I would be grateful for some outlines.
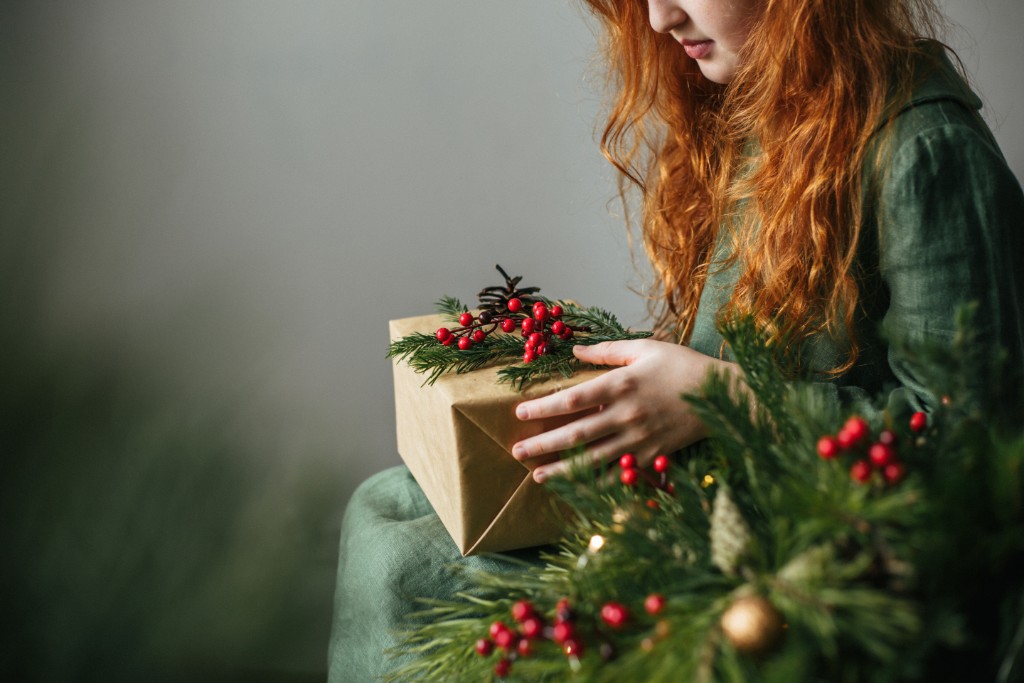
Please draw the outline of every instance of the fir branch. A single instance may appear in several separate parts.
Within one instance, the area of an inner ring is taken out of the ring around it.
[[[457,322],[460,315],[469,310],[458,298],[446,295],[435,303],[435,310],[444,317],[447,322]]]
[[[478,344],[469,349],[463,350],[440,344],[434,336],[426,333],[413,333],[392,342],[389,347],[387,357],[406,362],[416,373],[427,374],[424,385],[431,385],[441,376],[449,372],[464,373],[492,365],[504,359],[522,354],[522,342],[509,335],[496,335],[486,344]]]
[[[458,349],[454,344],[446,345],[439,343],[434,335],[421,332],[412,334],[394,341],[389,345],[387,357],[408,363],[415,372],[427,375],[423,385],[431,385],[440,377],[448,372],[463,373],[501,364],[496,380],[520,392],[528,384],[558,376],[571,377],[582,365],[572,353],[572,345],[590,345],[611,341],[649,338],[652,333],[645,331],[627,331],[611,313],[598,308],[583,308],[571,302],[554,301],[541,297],[534,298],[550,306],[559,305],[565,310],[561,320],[580,332],[569,341],[551,338],[548,343],[548,351],[529,362],[519,362],[523,357],[523,338],[516,332],[507,334],[491,330],[485,339],[467,349]],[[438,311],[449,320],[458,321],[459,316],[468,310],[459,299],[446,295],[436,303]]]
[[[554,351],[538,357],[530,363],[521,363],[507,366],[498,371],[498,382],[510,384],[514,389],[521,390],[528,384],[548,379],[555,376],[571,377],[581,366],[592,367],[603,367],[589,364],[584,364],[577,360],[572,352],[572,345],[564,344],[556,346]],[[599,332],[574,337],[572,341],[576,345],[588,346],[610,341],[645,339],[651,336],[650,332],[634,332],[618,331],[602,326]]]

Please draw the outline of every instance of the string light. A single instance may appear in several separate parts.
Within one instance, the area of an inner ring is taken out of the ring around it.
[[[601,550],[605,543],[605,539],[602,535],[596,534],[591,537],[587,552],[581,555],[580,556],[577,562],[577,569],[581,569],[586,566],[589,561],[590,557],[594,555]]]
[[[713,475],[707,473],[703,478],[701,485],[703,488],[707,488],[715,483],[715,479]]]

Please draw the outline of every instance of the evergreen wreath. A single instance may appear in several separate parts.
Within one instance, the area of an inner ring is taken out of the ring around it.
[[[471,573],[474,589],[449,601],[425,600],[396,654],[405,656],[389,681],[759,681],[789,683],[803,681],[1024,680],[1024,434],[1019,423],[1021,398],[1018,384],[1000,385],[998,375],[978,377],[970,359],[969,311],[964,311],[952,347],[906,347],[927,385],[944,400],[930,416],[896,404],[845,412],[808,378],[792,379],[749,321],[731,323],[721,329],[745,373],[748,392],[718,374],[709,378],[698,395],[685,396],[714,435],[676,459],[659,458],[651,473],[626,456],[601,471],[576,470],[569,478],[548,480],[577,515],[556,549],[544,555],[544,567],[527,564],[509,574]],[[620,480],[609,485],[608,469],[618,469]]]

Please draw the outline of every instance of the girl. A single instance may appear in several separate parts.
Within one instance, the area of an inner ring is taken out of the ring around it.
[[[656,321],[661,340],[625,341],[575,349],[580,360],[617,367],[596,380],[517,406],[519,419],[580,414],[567,425],[515,444],[512,455],[523,460],[583,445],[587,462],[606,461],[632,451],[641,465],[704,438],[704,427],[678,396],[696,390],[710,369],[737,370],[715,324],[722,316],[751,315],[768,338],[815,373],[830,389],[834,401],[852,405],[886,388],[891,398],[927,411],[937,401],[917,381],[905,358],[879,334],[910,340],[950,340],[956,308],[975,301],[977,377],[983,381],[999,348],[1009,355],[1007,367],[1018,372],[1024,357],[1024,286],[1010,259],[1024,252],[1024,195],[977,111],[981,104],[959,77],[933,36],[936,12],[930,0],[586,0],[605,29],[603,46],[610,72],[611,106],[601,148],[621,174],[623,196],[635,189],[643,241],[657,280]],[[445,596],[462,587],[447,569],[454,561],[500,571],[502,558],[462,558],[406,470],[397,467],[368,480],[352,499],[343,528],[331,660],[333,681],[369,681],[389,666],[381,651],[394,643],[390,635],[417,596]],[[567,470],[565,460],[533,470],[538,481]]]

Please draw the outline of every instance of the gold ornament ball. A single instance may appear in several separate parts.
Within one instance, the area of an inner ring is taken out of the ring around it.
[[[742,654],[755,656],[766,654],[779,644],[786,625],[782,616],[770,601],[757,595],[738,598],[722,615],[720,623],[724,635],[735,649]]]

